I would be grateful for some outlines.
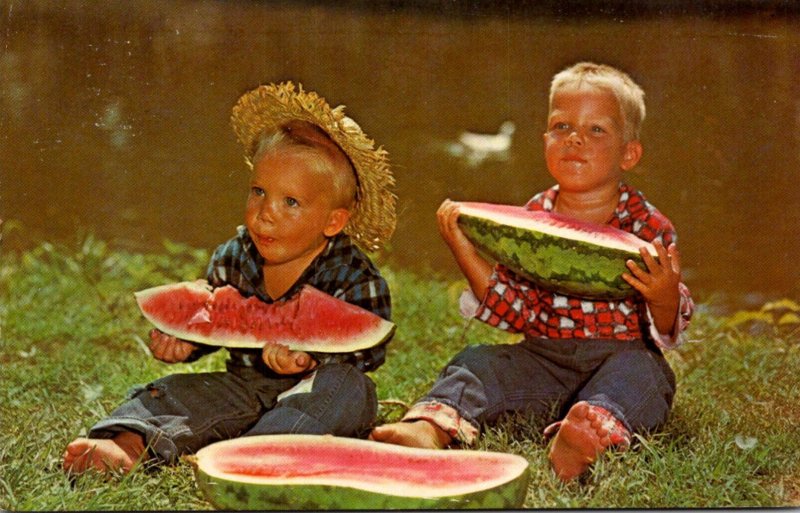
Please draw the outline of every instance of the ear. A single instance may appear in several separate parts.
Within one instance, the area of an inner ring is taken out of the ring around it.
[[[350,218],[350,211],[344,208],[336,208],[329,213],[327,224],[323,232],[326,237],[332,237],[338,234],[346,225]]]
[[[633,168],[638,163],[642,156],[643,152],[643,148],[641,142],[637,140],[633,140],[626,143],[621,164],[620,165],[623,171],[627,171]]]

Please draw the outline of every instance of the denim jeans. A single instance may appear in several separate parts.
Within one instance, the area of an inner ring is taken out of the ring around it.
[[[192,453],[213,442],[241,436],[291,433],[314,434],[331,434],[339,436],[365,436],[377,413],[377,400],[374,383],[365,374],[348,364],[333,363],[320,366],[315,372],[310,388],[297,377],[286,377],[249,367],[229,366],[228,372],[177,374],[167,376],[135,390],[130,399],[90,429],[89,438],[110,438],[120,431],[133,431],[142,434],[152,453],[163,461],[174,462],[181,454]],[[280,395],[297,386],[299,393]]]
[[[443,370],[430,392],[418,402],[439,402],[454,408],[460,416],[478,429],[483,424],[494,422],[503,412],[524,411],[546,421],[560,420],[573,403],[583,401],[605,408],[633,432],[655,429],[667,420],[675,391],[675,375],[658,349],[648,347],[641,341],[557,339],[526,339],[516,344],[471,346],[459,353]]]

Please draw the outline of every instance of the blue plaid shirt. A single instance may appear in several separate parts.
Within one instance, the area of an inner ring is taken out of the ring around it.
[[[292,287],[280,298],[272,299],[266,293],[262,268],[264,261],[244,226],[239,226],[235,237],[220,245],[213,254],[207,270],[207,280],[214,288],[232,284],[245,297],[255,296],[267,303],[287,300],[299,292],[303,285],[310,285],[333,296],[368,310],[391,321],[391,301],[388,285],[374,265],[364,253],[353,244],[348,236],[341,233],[330,239],[325,249],[306,269]],[[350,363],[362,371],[375,370],[385,361],[386,341],[378,347],[347,353],[309,353],[321,364],[335,362]],[[252,365],[257,367],[264,366],[259,349],[229,349],[231,363]],[[216,349],[206,345],[191,355],[193,360]]]

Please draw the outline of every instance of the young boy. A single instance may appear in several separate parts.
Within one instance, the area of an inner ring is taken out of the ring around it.
[[[254,296],[269,303],[287,300],[306,284],[390,319],[389,288],[375,266],[354,243],[368,250],[376,250],[389,238],[395,227],[395,198],[389,189],[394,183],[384,149],[375,147],[354,121],[344,115],[342,107],[331,109],[324,99],[290,83],[264,85],[243,95],[233,109],[232,123],[251,170],[244,225],[239,227],[235,237],[216,248],[207,271],[207,281],[216,288],[230,283],[245,296]],[[66,447],[62,467],[73,474],[89,469],[130,471],[137,461],[148,455],[170,463],[213,442],[240,436],[280,433],[332,434],[342,436],[365,435],[376,415],[377,403],[374,383],[364,373],[383,364],[386,345],[346,354],[311,354],[268,343],[262,350],[230,349],[225,372],[169,375],[137,390],[129,401],[91,428],[87,438],[77,438]],[[192,361],[214,350],[152,330],[149,343],[154,357],[168,363]]]
[[[372,440],[421,447],[444,447],[455,441],[470,444],[477,438],[481,424],[494,422],[503,411],[524,410],[549,421],[553,412],[564,419],[545,428],[545,436],[555,435],[548,455],[557,476],[566,482],[580,475],[610,446],[627,447],[632,433],[655,429],[666,421],[675,391],[675,378],[660,350],[676,347],[694,309],[688,290],[680,281],[680,266],[673,225],[636,190],[621,181],[624,172],[633,169],[643,154],[638,132],[645,113],[642,89],[623,72],[608,66],[581,62],[557,74],[551,84],[548,126],[544,136],[546,165],[558,185],[536,195],[526,205],[530,210],[553,211],[585,221],[607,224],[631,232],[656,246],[658,261],[642,248],[646,270],[629,261],[626,280],[638,294],[620,301],[591,300],[554,293],[524,279],[502,265],[492,266],[463,235],[456,222],[459,213],[457,204],[446,200],[437,213],[440,231],[471,287],[466,297],[462,295],[462,305],[482,299],[474,315],[490,325],[526,335],[519,344],[467,347],[447,365],[430,391],[409,410],[401,422],[378,427],[369,435]]]

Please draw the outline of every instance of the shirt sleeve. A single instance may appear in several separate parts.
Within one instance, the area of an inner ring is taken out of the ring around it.
[[[388,285],[384,279],[377,273],[369,273],[360,269],[348,271],[346,265],[331,272],[345,273],[345,278],[339,281],[340,287],[332,293],[333,296],[365,309],[387,320],[391,320],[391,300]],[[375,370],[385,362],[387,340],[383,343],[374,347],[347,353],[310,353],[320,364],[331,363],[347,363],[351,364],[363,372]]]
[[[683,283],[679,283],[680,297],[680,301],[675,323],[674,324],[673,333],[667,334],[662,334],[656,328],[649,305],[646,310],[650,329],[650,333],[656,344],[662,349],[666,350],[675,349],[686,341],[685,332],[688,326],[694,310],[694,303],[692,299],[688,288]]]

